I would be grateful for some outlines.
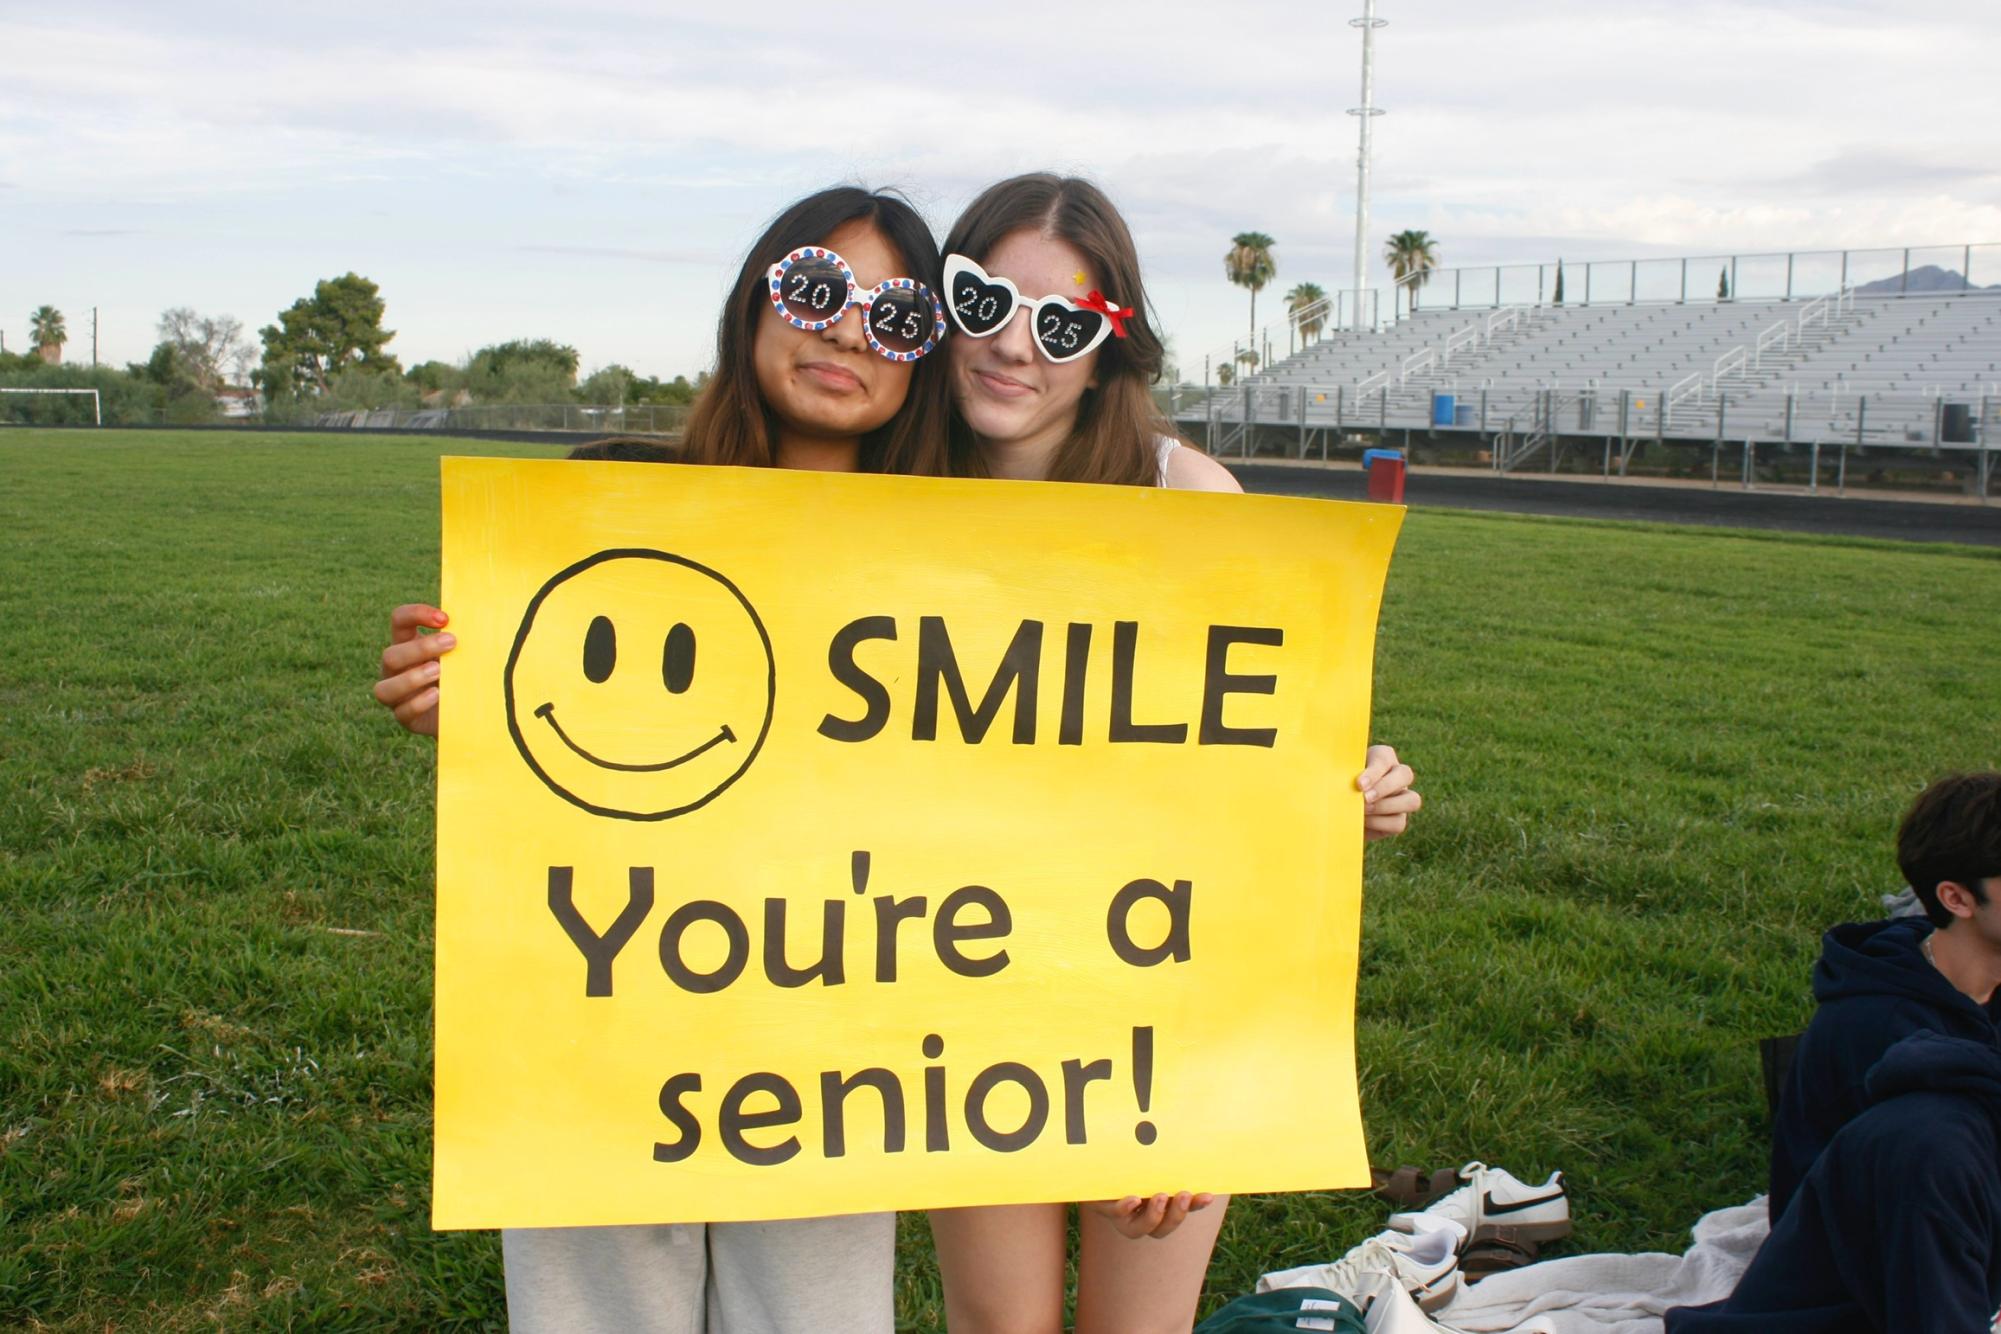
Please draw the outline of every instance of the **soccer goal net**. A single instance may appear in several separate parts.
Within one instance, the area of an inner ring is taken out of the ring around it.
[[[89,398],[90,422],[102,426],[101,400],[99,390],[92,388],[28,388],[0,387],[0,425],[37,425],[76,424],[83,406],[77,403],[75,411],[38,411],[38,405],[50,403],[48,399],[32,397],[8,402],[9,396],[76,396]]]

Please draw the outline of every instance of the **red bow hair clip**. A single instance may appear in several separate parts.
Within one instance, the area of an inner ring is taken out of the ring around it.
[[[1099,290],[1093,289],[1083,298],[1075,302],[1077,306],[1095,311],[1106,316],[1111,323],[1113,335],[1121,340],[1127,337],[1125,323],[1135,312],[1109,301]]]

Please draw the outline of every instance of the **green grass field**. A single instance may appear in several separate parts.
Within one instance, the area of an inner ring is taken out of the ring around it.
[[[390,605],[436,590],[436,458],[441,452],[551,454],[547,447],[364,437],[14,431],[0,435],[0,906],[0,1326],[84,1330],[499,1327],[504,1316],[497,1238],[428,1229],[431,746],[404,737],[368,695]],[[1888,839],[1909,796],[1941,770],[2001,765],[2001,552],[1433,512],[1411,515],[1390,580],[1379,651],[1377,729],[1417,766],[1428,805],[1410,835],[1371,851],[1359,1014],[1365,1109],[1374,1160],[1434,1167],[1477,1157],[1523,1174],[1569,1173],[1580,1249],[1681,1249],[1696,1216],[1761,1189],[1765,1129],[1754,1042],[1808,1018],[1807,972],[1824,924],[1869,915],[1896,879]],[[1260,1271],[1332,1257],[1380,1226],[1383,1207],[1362,1196],[1301,1195],[1236,1201],[1211,1270],[1209,1306],[1246,1289]],[[938,1288],[921,1219],[905,1219],[899,1302],[908,1328],[940,1327]]]

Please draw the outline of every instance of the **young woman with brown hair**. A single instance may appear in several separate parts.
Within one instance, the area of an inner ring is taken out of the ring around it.
[[[969,475],[1241,492],[1230,472],[1179,439],[1151,397],[1164,352],[1151,323],[1135,245],[1123,218],[1102,191],[1088,181],[1037,172],[988,187],[962,214],[945,243],[945,301],[956,328],[946,352],[955,411],[951,436],[953,469]],[[1184,1191],[1081,1205],[1076,1328],[1082,1334],[1138,1334],[1189,1330],[1227,1200]],[[1054,1334],[1063,1327],[1068,1207],[1050,1204],[933,1210],[930,1217],[944,1283],[949,1323],[955,1334]],[[1371,747],[1357,784],[1365,795],[1365,834],[1371,839],[1399,834],[1420,803],[1410,771],[1388,747]]]

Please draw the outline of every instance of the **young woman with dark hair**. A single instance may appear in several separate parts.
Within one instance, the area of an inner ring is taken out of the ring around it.
[[[833,470],[941,473],[945,471],[943,358],[931,357],[945,326],[934,296],[940,267],[932,233],[910,205],[898,195],[841,186],[806,197],[777,216],[747,254],[718,323],[716,368],[692,414],[678,457],[688,462]],[[894,1215],[876,1214],[779,1222],[505,1230],[503,1244],[510,1326],[517,1331],[609,1331],[669,1334],[820,1334],[832,1330],[886,1333],[893,1328]],[[454,646],[443,610],[415,603],[394,609],[375,696],[409,731],[437,735],[439,658]],[[585,456],[635,458],[624,445]]]
[[[921,216],[898,194],[839,186],[805,197],[778,215],[747,253],[718,322],[716,365],[692,412],[677,454],[681,462],[938,475],[947,471],[946,427],[948,411],[942,357],[935,357],[943,320],[930,301],[940,277],[935,240]],[[427,604],[408,604],[391,613],[392,642],[384,652],[374,694],[409,731],[436,736],[438,659],[456,643],[445,627],[446,614]],[[844,266],[857,293],[875,294],[856,316],[834,306]],[[783,267],[779,301],[773,301],[774,272]],[[784,307],[786,288],[795,291],[796,310]],[[887,315],[892,327],[876,332]]]
[[[945,301],[956,328],[946,354],[955,411],[951,433],[953,470],[969,475],[1241,492],[1230,472],[1179,439],[1151,396],[1163,362],[1129,228],[1105,194],[1089,181],[1036,172],[988,187],[962,214],[945,243]],[[1184,1191],[1080,1206],[1076,1329],[1082,1334],[1138,1334],[1189,1330],[1227,1200]],[[933,1210],[930,1217],[944,1282],[949,1324],[956,1334],[1053,1334],[1063,1328],[1068,1207],[1050,1204]],[[1372,839],[1399,834],[1420,803],[1410,769],[1386,746],[1371,747],[1357,785],[1365,795],[1365,835]]]

